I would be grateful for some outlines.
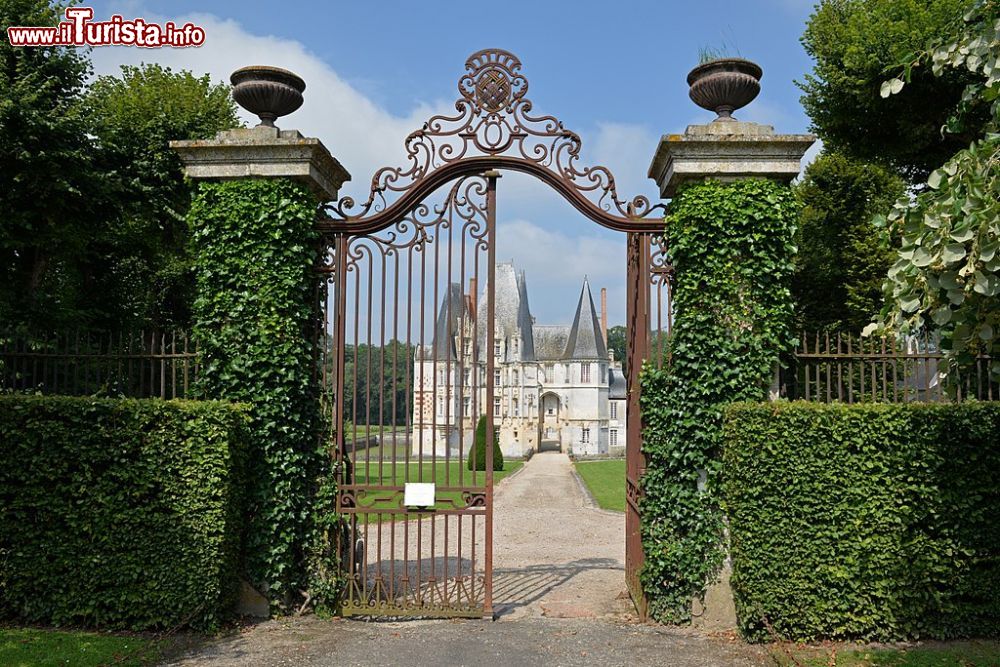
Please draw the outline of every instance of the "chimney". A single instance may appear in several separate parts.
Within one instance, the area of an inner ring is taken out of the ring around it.
[[[608,343],[607,334],[607,292],[606,288],[601,288],[601,331],[606,347]]]
[[[473,319],[476,317],[477,284],[477,280],[474,276],[469,279],[469,296],[470,308]]]

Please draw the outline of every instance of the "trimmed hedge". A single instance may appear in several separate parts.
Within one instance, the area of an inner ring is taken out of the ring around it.
[[[209,402],[0,395],[0,615],[30,623],[139,629],[164,628],[184,623],[200,629],[213,629],[235,603],[239,580],[246,437],[244,408],[227,403]]]
[[[1000,636],[1000,403],[857,405],[774,402],[730,405],[724,419],[724,490],[731,531],[732,583],[741,630],[749,640],[773,639],[768,623],[779,637],[796,640],[835,639],[888,640]]]

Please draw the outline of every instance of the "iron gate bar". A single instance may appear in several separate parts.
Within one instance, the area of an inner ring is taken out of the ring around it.
[[[533,116],[520,61],[506,50],[486,49],[470,56],[458,85],[457,116],[435,115],[406,138],[407,165],[379,169],[372,178],[368,198],[359,205],[348,196],[326,206],[317,224],[326,245],[320,269],[325,314],[328,283],[334,284],[332,322],[323,322],[320,337],[330,331],[332,368],[324,361],[323,376],[332,382],[336,431],[335,452],[340,479],[336,508],[348,518],[341,551],[350,579],[343,601],[343,613],[379,616],[493,616],[493,472],[495,332],[494,327],[496,181],[502,169],[529,174],[548,184],[588,219],[607,228],[628,233],[627,456],[626,580],[641,615],[646,611],[637,573],[642,561],[638,504],[642,464],[638,372],[650,349],[651,295],[655,294],[658,363],[663,363],[663,293],[665,289],[667,331],[671,325],[670,268],[664,260],[663,207],[640,195],[626,201],[618,195],[614,177],[606,167],[577,165],[583,141],[553,116]],[[402,484],[428,475],[437,485],[439,456],[437,434],[444,430],[442,499],[432,511],[415,512],[402,505]],[[392,455],[387,462],[385,430],[386,316],[392,319]],[[481,415],[485,421],[487,442],[482,487],[476,472],[465,475],[464,452],[476,463],[475,428]],[[402,461],[397,446],[400,325],[406,326],[402,398],[406,437]],[[380,281],[379,332],[373,337],[373,281]],[[377,414],[372,412],[373,345],[378,344]],[[377,481],[373,481],[371,422],[378,419]],[[452,183],[445,202],[432,210],[425,202],[430,194]],[[451,477],[452,449],[448,434],[457,428],[458,483]],[[358,407],[364,398],[364,453],[359,452]],[[353,353],[350,368],[346,359],[348,322],[353,321]],[[457,299],[453,269],[456,224],[459,232]],[[431,308],[432,341],[427,345],[427,308]],[[383,568],[383,546],[389,542],[389,569]],[[367,310],[362,310],[362,282],[367,280]],[[429,457],[423,449],[428,427],[432,436]],[[362,360],[365,372],[363,397],[358,393]],[[424,548],[430,557],[429,576],[424,579]],[[342,427],[349,416],[356,429],[348,435]],[[366,317],[365,342],[358,328],[362,314]],[[399,573],[395,556],[402,541],[403,555]],[[410,562],[412,530],[415,535],[415,563]],[[467,277],[470,283],[470,296],[462,294]],[[444,550],[439,569],[438,536]],[[363,360],[358,357],[362,344],[368,345]],[[477,302],[480,286],[487,304]],[[385,288],[391,272],[392,292]],[[406,277],[401,276],[404,251]],[[443,299],[438,288],[445,279]]]

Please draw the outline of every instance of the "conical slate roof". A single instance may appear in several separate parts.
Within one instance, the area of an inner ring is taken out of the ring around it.
[[[520,341],[520,359],[526,361],[535,361],[535,356],[532,329],[532,318],[528,303],[526,283],[524,273],[517,274],[512,263],[497,263],[495,270],[495,300],[494,323],[498,331],[496,340],[504,342],[505,355],[504,362],[513,360],[512,340],[516,339]],[[488,293],[485,284],[478,302],[478,322],[485,324],[487,320]],[[485,327],[479,327],[479,334],[481,350],[486,348],[486,334]]]
[[[598,318],[591,293],[588,280],[585,278],[574,320],[562,359],[606,359],[608,355],[605,343],[601,332]]]
[[[442,301],[435,324],[433,343],[433,352],[437,360],[456,360],[458,352],[455,348],[455,338],[461,333],[462,321],[469,315],[461,283],[451,283]]]

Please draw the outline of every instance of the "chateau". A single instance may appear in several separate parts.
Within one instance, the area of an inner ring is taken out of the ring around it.
[[[606,348],[606,303],[602,290],[602,310],[598,318],[588,281],[584,279],[573,323],[569,325],[536,325],[529,306],[525,272],[516,272],[513,263],[497,263],[495,274],[495,326],[493,350],[487,350],[487,332],[475,323],[487,321],[485,290],[477,299],[475,280],[465,295],[461,285],[452,283],[438,310],[432,344],[417,350],[414,363],[414,402],[412,444],[414,451],[462,456],[470,449],[478,416],[492,409],[495,430],[504,455],[518,457],[544,446],[586,456],[621,452],[625,444],[625,379],[620,364]],[[491,378],[486,378],[486,352],[493,354],[494,368]],[[486,406],[486,381],[493,384],[494,396],[491,406]]]

